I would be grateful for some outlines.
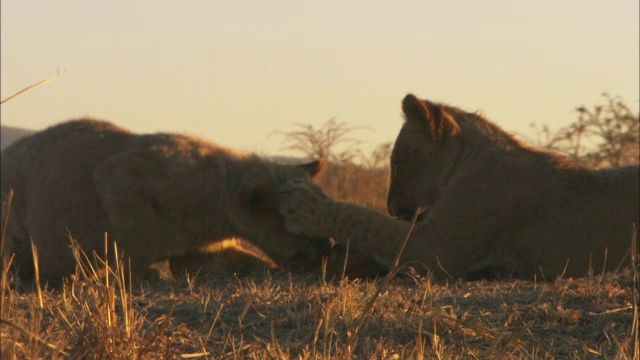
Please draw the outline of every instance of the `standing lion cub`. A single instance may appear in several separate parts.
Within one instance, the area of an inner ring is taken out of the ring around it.
[[[277,164],[253,155],[238,153],[193,137],[174,134],[137,135],[107,122],[84,119],[63,123],[17,141],[1,153],[1,188],[3,201],[13,189],[13,198],[2,256],[15,252],[19,272],[28,274],[33,268],[29,238],[38,247],[41,277],[56,279],[73,272],[75,264],[70,247],[70,236],[77,240],[85,252],[103,253],[105,232],[131,260],[133,271],[145,271],[151,263],[164,259],[187,256],[226,238],[239,237],[250,241],[278,264],[288,268],[304,270],[319,265],[321,258],[332,246],[328,239],[312,239],[287,232],[283,225],[283,218],[278,212],[280,197],[278,188],[288,180],[308,181],[321,171],[322,163],[317,161],[302,165],[287,165]]]
[[[618,169],[594,170],[583,168],[558,155],[523,144],[480,115],[407,95],[402,103],[405,120],[391,155],[391,182],[388,197],[388,210],[393,218],[369,209],[330,199],[313,183],[292,181],[281,189],[283,195],[281,211],[285,216],[285,226],[293,232],[315,237],[333,237],[340,244],[349,241],[352,249],[370,256],[390,268],[409,228],[409,221],[418,209],[424,209],[402,255],[401,261],[458,277],[470,278],[503,275],[530,278],[537,275],[548,279],[562,275],[579,276],[591,271],[613,270],[628,263],[633,224],[639,223],[639,169],[637,165]]]

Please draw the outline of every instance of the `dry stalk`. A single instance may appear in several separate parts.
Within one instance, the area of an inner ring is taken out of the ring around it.
[[[155,340],[159,337],[161,333],[163,333],[166,328],[170,322],[172,316],[175,309],[175,305],[173,305],[169,311],[165,316],[165,318],[161,325],[159,326],[157,330],[145,345],[140,351],[137,356],[136,359],[141,359],[143,355]]]
[[[343,266],[343,270],[341,276],[341,280],[344,280],[346,276],[346,273],[349,255],[350,245],[350,240],[348,237],[346,245],[346,251],[345,249],[346,254]]]
[[[10,189],[7,195],[7,200],[3,201],[2,214],[3,215],[2,222],[2,226],[0,240],[0,255],[4,255],[4,247],[8,223],[13,200],[13,196],[14,194],[13,189]]]
[[[132,300],[131,285],[130,281],[127,293],[127,284],[125,276],[125,267],[123,262],[119,258],[117,245],[114,241],[114,252],[115,264],[117,264],[115,277],[117,286],[119,290],[122,309],[125,325],[125,331],[126,335],[129,340],[133,339],[132,327],[131,310],[132,309],[131,302]],[[131,277],[131,269],[129,266],[129,280]],[[105,243],[107,239],[107,235],[105,232]]]
[[[37,247],[31,238],[30,242],[32,251],[34,268],[34,279],[38,297],[39,303],[39,309],[41,312],[44,308],[44,303],[41,286],[40,280],[39,265],[39,259]]]
[[[9,275],[12,262],[13,264],[14,255],[5,254],[4,247],[6,237],[6,233],[13,199],[13,189],[10,189],[7,195],[7,200],[3,201],[2,212],[2,227],[0,233],[0,264],[1,262],[0,271],[1,271],[0,278],[0,319],[4,319],[4,307],[5,295],[9,285]]]
[[[29,86],[1,101],[0,100],[0,104],[4,104],[4,103],[9,101],[20,95],[25,93],[35,88],[44,84],[55,80],[59,78],[60,74],[59,69],[57,73],[57,74],[49,78]]]
[[[640,359],[640,340],[639,329],[640,327],[639,322],[640,290],[640,249],[638,248],[637,229],[636,224],[634,224],[632,230],[631,256],[632,278],[632,305],[633,309],[632,314],[632,322],[627,341],[631,341],[631,353],[633,359]]]
[[[418,217],[424,210],[423,208],[419,208],[415,211],[406,235],[399,249],[395,259],[394,264],[388,275],[384,279],[377,287],[375,291],[366,305],[361,315],[355,328],[349,338],[347,344],[347,350],[350,354],[355,348],[355,344],[359,332],[366,319],[370,313],[375,303],[381,292],[404,267],[399,265],[401,256],[412,233],[418,218]]]

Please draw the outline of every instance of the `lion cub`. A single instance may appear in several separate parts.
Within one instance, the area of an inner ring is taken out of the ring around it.
[[[288,232],[283,226],[284,218],[277,212],[281,197],[277,189],[289,180],[309,181],[322,170],[322,161],[315,161],[302,165],[281,165],[253,155],[233,151],[191,136],[164,133],[138,135],[104,121],[81,119],[60,124],[17,141],[1,153],[1,190],[4,201],[13,190],[13,199],[6,231],[3,257],[14,252],[20,273],[28,276],[33,268],[29,239],[38,247],[40,274],[43,278],[58,279],[74,271],[75,263],[70,247],[70,237],[76,239],[86,253],[103,253],[105,233],[129,257],[134,271],[145,271],[151,263],[164,259],[177,258],[198,252],[219,241],[234,237],[246,239],[266,254],[278,265],[295,270],[303,270],[319,266],[322,255],[331,250],[330,239],[313,239]]]
[[[419,270],[428,269],[455,277],[469,278],[503,276],[551,278],[559,276],[581,276],[590,271],[614,270],[629,261],[633,225],[639,223],[639,169],[637,165],[617,169],[597,170],[582,168],[561,156],[523,144],[477,113],[470,113],[457,108],[420,99],[411,94],[406,96],[402,104],[405,120],[391,155],[391,180],[388,198],[388,211],[393,217],[362,207],[329,199],[316,184],[294,180],[282,188],[281,212],[285,215],[285,226],[293,232],[312,237],[332,237],[339,243],[350,241],[351,249],[365,253],[390,268],[408,231],[409,221],[416,212],[423,211],[402,255],[401,262],[410,262]]]

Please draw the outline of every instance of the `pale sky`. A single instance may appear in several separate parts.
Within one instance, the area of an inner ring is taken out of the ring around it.
[[[471,111],[482,110],[486,116],[510,132],[530,135],[530,122],[545,123],[556,129],[575,120],[574,107],[603,103],[602,91],[621,96],[636,111],[639,99],[639,15],[638,0],[566,0],[336,1],[216,1],[206,0],[170,1],[2,0],[1,5],[1,99],[55,74],[58,68],[64,76],[1,106],[1,124],[39,130],[56,123],[85,115],[108,120],[137,132],[177,131],[195,134],[227,146],[267,154],[281,154],[281,137],[269,134],[276,130],[292,130],[295,122],[319,126],[332,117],[355,127],[367,127],[372,130],[354,133],[370,146],[395,139],[401,125],[400,102],[409,91],[429,100],[442,101]]]

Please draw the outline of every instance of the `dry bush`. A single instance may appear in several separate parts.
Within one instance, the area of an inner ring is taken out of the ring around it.
[[[343,163],[344,162],[351,162],[358,154],[357,146],[361,144],[360,140],[347,136],[357,130],[360,130],[365,128],[350,127],[344,122],[339,122],[335,117],[326,121],[321,127],[316,129],[313,125],[299,123],[293,124],[298,130],[284,131],[276,131],[273,133],[284,136],[283,143],[287,144],[282,149],[298,151],[304,156],[308,158],[323,158],[331,162]]]
[[[616,167],[635,164],[639,163],[640,121],[640,114],[634,114],[620,97],[614,97],[604,92],[603,97],[607,100],[605,105],[597,105],[590,109],[584,106],[576,107],[577,120],[568,126],[553,132],[545,125],[531,125],[538,133],[538,145],[545,148],[566,154],[573,160],[583,165],[594,168],[603,168]]]

